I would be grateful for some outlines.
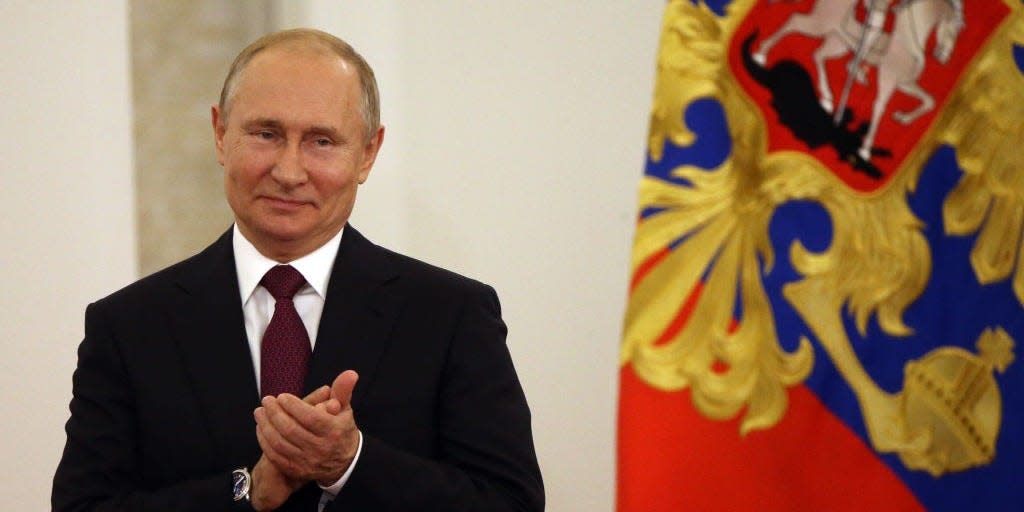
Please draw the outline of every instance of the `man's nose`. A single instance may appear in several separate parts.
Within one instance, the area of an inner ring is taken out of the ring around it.
[[[282,185],[288,187],[293,187],[301,185],[307,181],[307,174],[303,162],[300,145],[301,144],[297,143],[288,143],[282,148],[274,167],[271,172],[271,176]]]

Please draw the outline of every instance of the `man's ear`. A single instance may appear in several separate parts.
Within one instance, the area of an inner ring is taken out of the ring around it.
[[[215,146],[218,163],[224,166],[223,140],[226,129],[224,125],[225,119],[223,119],[218,105],[211,105],[211,121],[215,139]]]
[[[371,170],[383,141],[385,130],[383,126],[380,126],[374,136],[369,139],[364,148],[364,159],[360,170],[358,183],[363,184],[366,180]]]

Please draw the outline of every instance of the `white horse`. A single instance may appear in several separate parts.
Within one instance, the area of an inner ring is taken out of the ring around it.
[[[932,32],[936,30],[936,46],[932,55],[942,64],[948,63],[958,36],[964,25],[962,0],[905,0],[893,8],[895,15],[895,25],[891,36],[883,35],[873,39],[872,47],[860,49],[861,64],[877,65],[877,92],[870,125],[857,155],[869,161],[879,123],[896,88],[920,101],[917,109],[907,112],[894,112],[892,118],[906,126],[935,107],[935,100],[917,82],[925,66],[925,47]],[[835,110],[834,102],[824,62],[859,50],[864,35],[864,26],[853,17],[857,2],[866,0],[818,0],[810,12],[793,14],[778,31],[764,40],[751,57],[763,66],[772,47],[784,37],[794,32],[823,39],[822,43],[813,55],[818,77],[819,100],[824,109],[831,113]],[[848,72],[859,74],[858,79],[863,79],[860,68],[851,68]]]

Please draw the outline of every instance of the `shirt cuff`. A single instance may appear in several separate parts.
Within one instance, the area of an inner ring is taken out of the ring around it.
[[[360,457],[363,444],[363,437],[361,431],[357,431],[359,434],[359,440],[356,453],[351,463],[345,473],[333,484],[329,486],[318,485],[322,491],[333,496],[332,497],[337,495],[350,477]]]

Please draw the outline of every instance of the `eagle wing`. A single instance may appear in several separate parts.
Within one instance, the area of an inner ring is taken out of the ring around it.
[[[1024,306],[1024,236],[1024,138],[1024,71],[1014,64],[1014,53],[1024,66],[1024,17],[1019,6],[993,39],[993,49],[980,56],[949,102],[939,123],[941,129],[939,139],[957,149],[957,160],[963,170],[963,176],[944,202],[943,213],[946,232],[952,235],[978,235],[969,258],[980,284],[994,283],[1012,277],[1013,291]]]

